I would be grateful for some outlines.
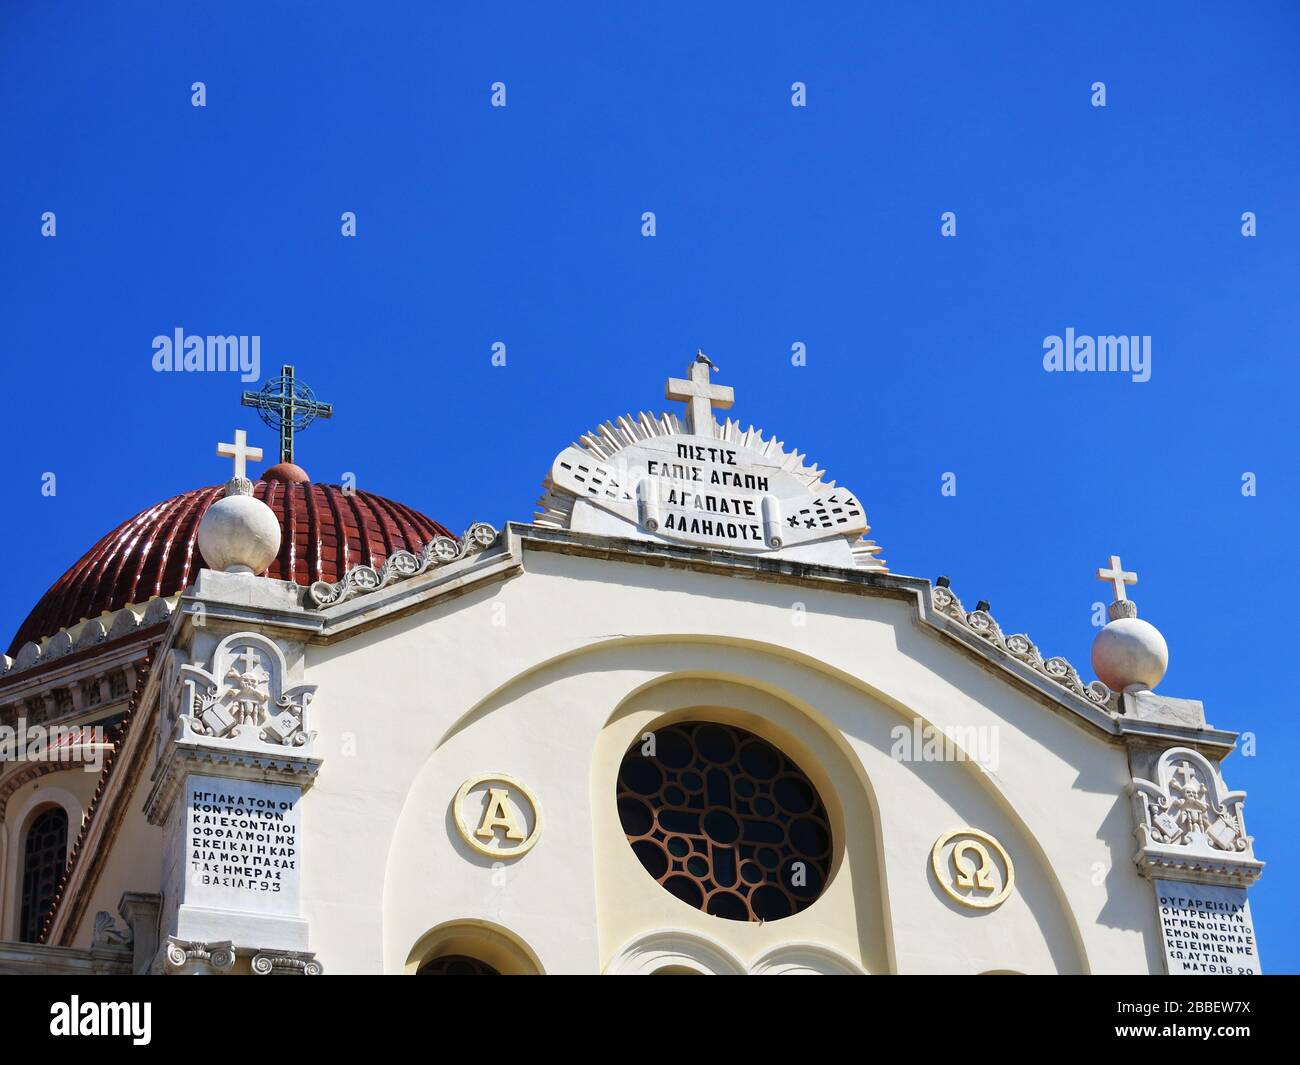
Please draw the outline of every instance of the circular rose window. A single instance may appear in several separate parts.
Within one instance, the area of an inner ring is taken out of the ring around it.
[[[832,854],[832,836],[826,810],[810,780],[793,761],[755,734],[730,726],[711,723],[681,723],[651,731],[653,742],[640,738],[623,757],[617,781],[618,812],[630,846],[648,873],[675,897],[714,916],[741,921],[773,921],[803,910],[819,897],[828,877]]]

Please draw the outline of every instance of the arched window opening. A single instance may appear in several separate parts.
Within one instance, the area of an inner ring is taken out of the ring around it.
[[[446,954],[438,957],[424,964],[418,971],[417,975],[452,975],[495,976],[500,975],[498,970],[486,962],[470,956],[458,954]]]
[[[23,857],[20,923],[20,941],[35,942],[39,939],[45,917],[51,905],[66,863],[68,836],[68,816],[63,808],[55,806],[46,809],[35,818],[28,830]]]

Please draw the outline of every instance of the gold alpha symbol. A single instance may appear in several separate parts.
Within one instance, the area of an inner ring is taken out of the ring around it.
[[[932,850],[932,866],[936,880],[945,893],[961,905],[981,909],[991,909],[1001,904],[1011,893],[1014,883],[1014,868],[1010,856],[998,841],[989,834],[970,827],[963,827],[946,833],[937,840]],[[994,852],[1005,870],[1000,891],[997,882],[998,862],[993,859]],[[995,892],[989,896],[980,892]]]
[[[498,859],[510,859],[522,856],[536,844],[542,829],[542,810],[539,802],[531,790],[521,782],[503,774],[485,774],[470,778],[461,785],[453,802],[453,819],[460,835],[477,852]]]
[[[482,840],[489,841],[495,839],[495,829],[499,827],[503,828],[506,839],[518,842],[525,839],[525,835],[508,803],[509,792],[507,788],[491,787],[489,791],[488,801],[479,827],[474,830],[474,835]]]

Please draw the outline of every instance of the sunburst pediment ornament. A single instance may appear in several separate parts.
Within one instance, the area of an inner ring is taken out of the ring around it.
[[[625,415],[583,435],[554,459],[534,520],[537,525],[757,554],[776,554],[797,560],[886,572],[879,546],[864,536],[870,530],[862,504],[854,493],[826,478],[825,472],[772,436],[731,419],[718,423],[711,410],[732,406],[733,390],[709,381],[713,364],[700,352],[685,379],[669,379],[665,397],[688,403],[684,418],[673,413]]]

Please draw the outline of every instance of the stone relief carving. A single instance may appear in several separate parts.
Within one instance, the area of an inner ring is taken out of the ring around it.
[[[21,647],[14,661],[13,670],[17,671],[30,668],[42,660],[42,651],[39,645],[30,641]]]
[[[103,642],[107,639],[107,631],[102,621],[98,619],[92,619],[85,624],[77,640],[76,648],[81,649],[91,647]]]
[[[174,611],[173,605],[168,599],[159,597],[152,600],[147,605],[141,622],[141,626],[151,626],[169,620]]]
[[[1229,791],[1215,766],[1193,749],[1178,746],[1162,753],[1156,766],[1156,782],[1136,777],[1131,786],[1138,826],[1135,831],[1140,847],[1134,861],[1149,875],[1198,879],[1213,883],[1248,884],[1257,878],[1264,864],[1254,859],[1253,840],[1245,831],[1243,808],[1245,791]]]
[[[66,655],[73,651],[73,642],[67,630],[61,630],[48,640],[43,659],[48,660]]]
[[[318,607],[332,606],[356,595],[376,591],[396,581],[415,577],[427,571],[459,560],[489,547],[497,540],[498,532],[492,525],[480,522],[472,524],[458,540],[447,537],[436,537],[424,546],[419,555],[406,551],[395,551],[378,569],[365,565],[352,568],[336,583],[317,581],[309,588],[309,598]]]
[[[625,450],[633,454],[664,439],[694,434],[690,417],[684,420],[672,412],[655,414],[643,411],[602,423],[594,430],[583,434],[567,452],[570,457],[596,475],[602,490],[590,481],[585,492],[574,493],[575,485],[556,482],[558,464],[567,461],[563,452],[543,484],[544,491],[537,503],[534,525],[559,529],[571,529],[577,497],[609,509],[651,533],[660,532],[658,524],[647,524],[644,510],[639,509],[637,486],[622,479],[629,466]],[[816,464],[808,465],[806,454],[786,449],[785,444],[752,425],[744,430],[738,420],[727,419],[719,424],[710,414],[702,433],[762,459],[765,464],[803,487],[795,499],[802,503],[807,496],[805,532],[817,526],[816,538],[834,539],[834,527],[817,522],[814,514],[823,514],[832,504],[851,505],[860,516],[862,508],[856,497],[830,479]],[[860,530],[846,537],[855,568],[886,573],[887,567],[880,557],[881,547],[864,536],[869,529],[862,516]],[[795,514],[787,514],[782,526],[791,537],[791,527],[799,527]],[[779,550],[785,545],[767,535],[768,549]],[[812,538],[812,534],[799,534],[800,541]]]
[[[1099,680],[1085,685],[1076,669],[1063,657],[1044,658],[1032,641],[1024,633],[1005,636],[994,618],[986,611],[979,609],[967,612],[957,597],[947,587],[935,586],[932,592],[932,599],[937,612],[957,622],[964,628],[1003,650],[1057,684],[1099,706],[1108,707],[1111,697],[1110,689]]]
[[[205,943],[181,940],[173,936],[169,936],[165,949],[166,962],[170,967],[178,969],[190,963],[199,963],[217,971],[227,971],[233,968],[235,961],[235,954],[231,942]]]
[[[139,619],[132,610],[123,608],[115,615],[107,635],[110,640],[119,638],[133,632],[139,625]]]
[[[220,740],[247,741],[286,747],[304,747],[316,736],[308,727],[308,707],[317,687],[313,685],[284,686],[288,667],[281,649],[272,641],[256,633],[237,633],[223,639],[214,653],[211,671],[188,663],[180,666],[174,682],[181,687],[178,718],[187,735]]]
[[[250,964],[253,975],[300,975],[313,976],[322,974],[322,966],[311,954],[277,951],[264,951],[253,955]]]
[[[131,931],[119,928],[112,914],[107,911],[99,911],[95,914],[92,941],[92,946],[127,946],[132,944],[133,939]]]

